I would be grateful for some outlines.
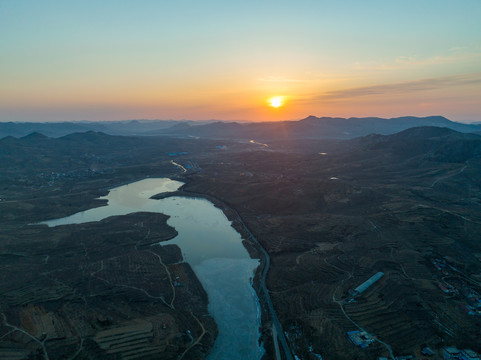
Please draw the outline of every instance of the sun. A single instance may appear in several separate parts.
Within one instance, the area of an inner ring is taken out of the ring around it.
[[[278,108],[284,105],[284,98],[281,96],[276,96],[269,99],[268,102],[271,107]]]

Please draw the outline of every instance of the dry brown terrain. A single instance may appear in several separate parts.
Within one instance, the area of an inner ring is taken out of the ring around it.
[[[446,343],[481,351],[481,316],[467,314],[469,309],[477,312],[481,273],[481,162],[471,145],[453,135],[427,132],[387,138],[374,136],[345,142],[278,142],[269,146],[241,142],[167,139],[151,141],[113,138],[102,148],[80,142],[77,148],[89,151],[57,153],[39,139],[34,145],[2,145],[9,161],[0,177],[0,216],[1,311],[4,317],[0,335],[0,353],[11,359],[49,355],[49,359],[72,358],[155,358],[156,351],[174,359],[186,352],[184,358],[201,359],[207,354],[215,338],[216,326],[206,312],[207,297],[187,263],[179,263],[181,253],[173,246],[146,247],[174,235],[161,215],[139,214],[107,219],[98,223],[49,228],[28,223],[61,216],[101,204],[94,199],[112,187],[149,176],[176,176],[186,182],[183,192],[207,194],[234,220],[236,211],[270,256],[271,262],[266,284],[293,353],[303,359],[316,359],[318,353],[325,359],[374,359],[378,356],[417,354],[426,345],[438,351]],[[362,328],[379,340],[363,350],[351,343],[345,332]],[[264,307],[263,330],[267,359],[274,356],[269,315]],[[379,271],[385,276],[354,299],[349,292]],[[186,286],[173,289],[168,278],[176,274]],[[251,254],[261,255],[254,242],[245,242]],[[203,337],[195,348],[185,330],[190,330],[194,340]],[[177,156],[168,155],[169,151],[188,153]],[[188,171],[170,163],[173,159]],[[92,173],[79,171],[96,167]],[[247,236],[238,222],[235,226]]]

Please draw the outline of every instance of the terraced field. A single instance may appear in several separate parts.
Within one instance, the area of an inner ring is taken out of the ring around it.
[[[149,359],[161,355],[166,359],[175,359],[184,351],[186,358],[202,358],[213,343],[216,335],[216,325],[207,312],[207,296],[189,265],[183,262],[180,250],[176,245],[161,246],[152,244],[172,237],[177,233],[165,224],[166,217],[162,215],[137,213],[120,218],[109,218],[99,223],[65,226],[56,228],[36,227],[36,240],[34,246],[26,247],[22,241],[3,244],[3,251],[21,251],[25,254],[20,258],[27,260],[31,270],[22,281],[7,280],[0,291],[1,297],[0,353],[7,359],[21,358],[25,354],[38,354],[51,360],[67,358],[76,353],[79,359]],[[26,261],[14,261],[10,258],[0,257],[7,265],[21,270],[27,267]],[[32,239],[23,233],[22,229],[15,229],[18,238]],[[33,228],[25,227],[25,232],[31,233]],[[182,286],[174,286],[174,281],[180,282]],[[26,248],[34,253],[25,255]]]
[[[429,318],[429,314],[422,306],[416,292],[410,284],[410,282],[404,279],[397,274],[393,274],[387,273],[385,277],[373,285],[354,302],[344,305],[345,311],[353,320],[370,333],[377,336],[382,340],[391,346],[395,353],[409,353],[413,351],[419,343],[427,341],[435,335],[434,329],[425,327],[426,320]],[[413,329],[422,329],[422,339],[412,336]]]

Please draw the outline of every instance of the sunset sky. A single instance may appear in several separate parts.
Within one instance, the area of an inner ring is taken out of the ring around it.
[[[376,116],[384,117],[442,115],[457,121],[481,121],[481,0],[351,1],[298,0],[294,1],[212,1],[208,0],[146,1],[46,1],[0,0],[0,121],[60,121],[83,120],[164,119],[276,120],[299,119],[308,115],[349,117]],[[282,96],[283,105],[276,108],[268,105],[273,96]]]

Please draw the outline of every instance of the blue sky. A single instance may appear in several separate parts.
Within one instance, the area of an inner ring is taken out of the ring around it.
[[[481,1],[251,1],[234,2],[220,1],[0,1],[0,121],[112,120],[138,118],[275,120],[300,118],[306,115],[359,116],[444,115],[455,120],[481,120]],[[271,96],[284,96],[286,105],[275,110],[266,105]]]

